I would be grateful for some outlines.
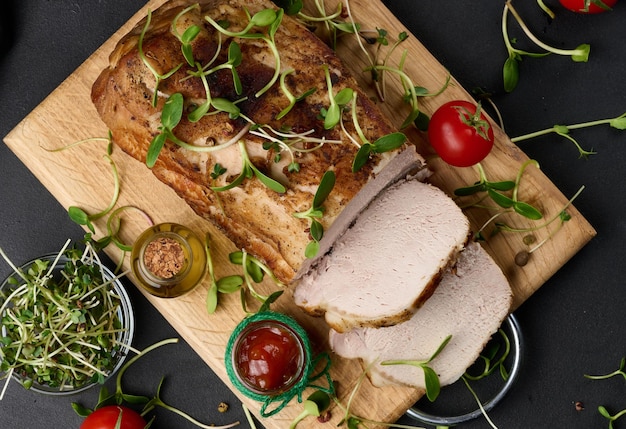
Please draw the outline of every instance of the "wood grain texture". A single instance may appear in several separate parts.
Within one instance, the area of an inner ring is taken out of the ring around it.
[[[156,9],[164,0],[151,1],[106,42],[32,112],[5,138],[5,142],[64,207],[79,206],[94,214],[109,204],[113,187],[111,168],[104,156],[107,143],[95,141],[57,152],[49,151],[84,139],[107,136],[107,129],[100,120],[90,100],[91,85],[108,61],[108,56],[117,41],[146,15],[148,8]],[[520,268],[513,263],[513,256],[525,247],[521,234],[501,234],[488,240],[485,246],[509,278],[515,294],[514,308],[518,307],[595,235],[595,231],[574,207],[568,207],[572,219],[536,252],[527,266]],[[117,150],[113,156],[122,181],[118,206],[133,205],[150,214],[154,222],[174,221],[188,226],[200,234],[210,233],[213,259],[218,276],[235,272],[228,261],[228,253],[235,250],[233,244],[207,222],[199,217],[169,188],[157,180],[146,167]],[[213,370],[229,385],[223,362],[225,345],[230,333],[243,316],[238,296],[229,296],[223,300],[216,314],[209,316],[204,307],[206,284],[187,295],[167,300],[146,296],[152,303]],[[353,404],[353,413],[378,421],[394,421],[424,393],[402,387],[374,388],[365,380]],[[394,55],[391,61],[397,63],[404,48],[408,51],[404,70],[419,85],[435,91],[443,85],[448,73],[417,39],[410,37]],[[529,168],[523,178],[520,199],[530,202],[543,210],[547,219],[559,214],[571,196],[564,196],[539,169]],[[527,157],[496,126],[496,148],[483,164],[490,180],[512,180]],[[474,168],[454,169],[433,158],[422,134],[412,129],[407,135],[429,159],[434,183],[450,194],[457,187],[473,183],[479,176]],[[404,28],[379,1],[351,0],[350,5],[355,21],[362,23],[364,28],[387,28],[391,38]],[[277,309],[295,317],[309,332],[318,352],[327,348],[327,328],[323,321],[306,316],[288,299],[280,299]],[[345,400],[361,375],[362,370],[358,362],[333,357],[333,378],[338,381],[338,395]],[[339,53],[365,88],[371,87],[364,57],[353,40],[345,38],[340,45]],[[399,126],[407,112],[407,107],[400,101],[401,85],[394,76],[388,75],[388,97],[381,107]],[[470,95],[454,79],[444,94],[422,100],[421,109],[429,115],[441,104],[452,99],[471,99]],[[267,428],[284,428],[302,410],[295,402],[278,415],[262,422]],[[134,214],[125,219],[124,238],[130,241],[147,227],[145,220]],[[485,211],[468,210],[474,229],[483,224],[488,217]],[[94,222],[99,236],[106,233],[106,218]],[[510,223],[521,228],[533,225],[511,216]],[[301,427],[329,427],[309,418]],[[111,247],[106,250],[115,261],[122,256],[118,249]],[[257,404],[241,396],[242,401],[253,411],[259,410]],[[545,229],[536,233],[540,241],[551,232]],[[327,10],[334,10],[337,1],[327,1]],[[332,421],[337,424],[342,415],[335,410]],[[274,290],[275,286],[268,283],[262,286],[264,291]],[[124,267],[129,268],[127,256]]]

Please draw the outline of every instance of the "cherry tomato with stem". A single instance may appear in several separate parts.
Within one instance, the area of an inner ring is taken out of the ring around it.
[[[588,14],[595,14],[604,12],[612,10],[613,6],[617,3],[617,0],[559,0],[562,6],[569,10],[577,13]]]
[[[431,145],[442,160],[455,167],[468,167],[476,164],[483,160],[491,151],[494,143],[494,133],[491,124],[482,112],[480,103],[476,104],[463,100],[454,100],[441,105],[430,118],[427,133]]]
[[[144,429],[147,424],[140,414],[128,407],[117,405],[109,405],[95,410],[85,418],[79,429],[117,429],[118,419],[120,422],[119,429]]]

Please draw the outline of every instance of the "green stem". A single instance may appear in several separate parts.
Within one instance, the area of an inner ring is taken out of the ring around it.
[[[572,56],[585,55],[584,49],[580,47],[572,50],[561,49],[548,45],[537,38],[530,30],[524,22],[521,17],[512,5],[510,0],[505,3],[505,10],[509,10],[512,14],[528,38],[534,42],[535,44],[544,49],[557,55]]]
[[[613,120],[622,118],[626,116],[626,112],[616,118],[605,119],[574,124],[563,126],[569,130],[579,129],[599,125],[610,124]],[[521,141],[548,134],[553,132],[557,132],[555,127],[549,128],[534,132],[511,138],[511,141],[515,143]]]
[[[279,79],[280,73],[280,54],[277,47],[274,39],[269,37],[264,37],[263,39],[267,44],[271,51],[275,59],[275,68],[274,73],[272,77],[263,88],[258,91],[255,95],[255,97],[259,98],[273,86],[275,82]]]
[[[469,384],[469,383],[465,377],[463,377],[465,376],[461,377],[464,382],[477,403],[481,412],[489,424],[493,429],[498,429],[497,427],[493,422],[488,415],[481,402],[474,390],[473,390]]]
[[[419,113],[418,97],[416,92],[415,87],[409,75],[406,74],[403,70],[387,66],[381,65],[376,65],[378,66],[369,67],[365,70],[368,71],[374,69],[380,71],[388,71],[396,74],[399,76],[404,87],[409,93],[410,97],[410,104],[412,108],[411,112],[400,127],[400,129],[403,129],[410,125]]]
[[[507,227],[506,230],[510,232],[528,232],[535,231],[539,230],[548,226],[553,222],[560,218],[561,214],[566,211],[568,207],[572,205],[574,200],[580,195],[585,188],[584,184],[579,189],[574,195],[573,197],[568,200],[566,204],[562,207],[560,211],[559,211],[544,223],[531,228],[525,228],[523,229]]]
[[[556,15],[555,14],[543,1],[544,0],[537,0],[537,3],[539,6],[551,19],[555,19]]]
[[[533,164],[538,169],[539,169],[539,165],[537,161],[532,159],[525,162],[524,162],[520,169],[518,171],[515,182],[515,185],[513,189],[512,199],[515,201],[518,201],[518,192],[520,187],[520,183],[524,172],[529,165]]]
[[[119,197],[120,191],[120,184],[119,175],[116,164],[113,160],[109,155],[105,155],[110,164],[113,175],[114,183],[114,190],[113,195],[110,202],[108,206],[100,212],[89,216],[90,221],[96,220],[104,216],[110,212],[113,208],[117,202]]]
[[[182,417],[190,422],[196,426],[205,429],[226,429],[231,428],[240,424],[239,420],[230,424],[219,426],[212,424],[204,424],[194,418],[188,414],[176,408],[165,403],[162,400],[158,399],[153,402],[153,406],[158,406],[176,414]]]
[[[158,342],[148,347],[143,350],[138,355],[134,356],[121,367],[116,377],[116,389],[117,393],[122,394],[122,389],[121,384],[123,375],[126,371],[132,364],[143,356],[151,351],[164,345],[170,344],[178,342],[178,338],[170,338]]]
[[[517,51],[512,45],[508,36],[508,22],[507,17],[508,13],[508,9],[506,6],[503,10],[502,18],[501,23],[502,32],[505,45],[510,56],[511,53],[516,53]]]

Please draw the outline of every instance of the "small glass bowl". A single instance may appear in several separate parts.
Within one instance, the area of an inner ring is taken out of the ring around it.
[[[134,314],[130,298],[119,278],[114,275],[106,266],[100,264],[104,281],[112,281],[112,288],[120,300],[117,314],[122,330],[117,337],[117,342],[123,345],[120,350],[113,352],[112,356],[117,359],[113,368],[106,377],[103,383],[112,378],[123,365],[126,360],[130,346],[134,337],[135,325]],[[84,384],[79,386],[66,385],[55,387],[33,381],[32,385],[27,389],[32,391],[47,395],[62,396],[77,394],[100,384],[98,381],[88,381]],[[9,283],[9,277],[20,278],[14,271],[0,285],[0,306],[15,287],[20,287]],[[48,261],[52,264],[59,254],[48,254],[32,260],[20,266],[23,271],[27,271],[37,260]],[[53,275],[60,273],[69,258],[61,256],[52,270]],[[21,384],[29,380],[13,371],[12,378]],[[2,326],[2,335],[6,335],[6,328]]]
[[[133,246],[130,260],[133,273],[140,287],[155,296],[163,298],[174,298],[190,292],[202,281],[205,275],[207,257],[204,243],[195,233],[185,226],[174,223],[161,223],[146,230],[138,237]]]

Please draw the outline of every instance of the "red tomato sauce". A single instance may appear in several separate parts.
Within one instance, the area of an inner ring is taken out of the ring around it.
[[[277,322],[262,322],[244,331],[245,335],[241,338],[236,350],[235,362],[240,376],[248,385],[260,391],[267,392],[286,390],[295,382],[302,372],[303,358],[303,352],[300,340],[285,326]]]

